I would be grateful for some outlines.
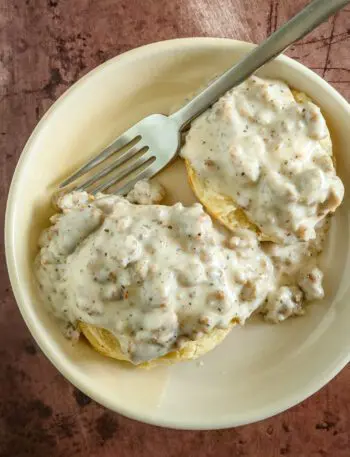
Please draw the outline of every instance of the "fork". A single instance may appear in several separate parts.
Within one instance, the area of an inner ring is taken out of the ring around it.
[[[123,195],[133,188],[137,181],[150,178],[156,174],[174,159],[179,151],[181,140],[180,135],[193,120],[215,102],[226,92],[241,83],[262,66],[280,54],[293,43],[303,37],[348,3],[350,0],[313,0],[300,12],[276,31],[261,44],[250,52],[178,111],[168,116],[161,114],[152,114],[137,123],[117,138],[99,154],[79,169],[59,185],[60,189],[72,184],[75,190],[85,190],[93,194],[104,191],[115,185],[117,187],[114,193]],[[111,157],[107,165],[102,168],[98,166]],[[91,172],[95,174],[89,175],[81,182],[82,177]]]

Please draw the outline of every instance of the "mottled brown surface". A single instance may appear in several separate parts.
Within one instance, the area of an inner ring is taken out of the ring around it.
[[[19,314],[10,289],[5,265],[3,244],[1,240],[0,250],[0,457],[83,456],[111,457],[154,456],[183,456],[322,457],[350,457],[350,367],[344,369],[341,374],[319,393],[286,413],[254,425],[229,430],[208,432],[185,432],[165,430],[131,421],[104,409],[73,388],[56,370],[36,347]],[[184,36],[221,36],[259,42],[306,2],[302,0],[0,0],[0,218],[3,219],[7,192],[12,174],[21,149],[37,121],[58,96],[77,79],[103,61],[130,48],[154,41]],[[292,48],[289,54],[315,70],[335,86],[345,97],[350,98],[350,5],[346,9]]]

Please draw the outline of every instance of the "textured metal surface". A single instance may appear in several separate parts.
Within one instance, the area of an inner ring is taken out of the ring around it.
[[[105,410],[74,389],[56,370],[36,347],[18,312],[9,285],[4,259],[3,228],[1,223],[0,249],[0,457],[89,456],[104,457],[183,456],[316,457],[350,457],[350,368],[345,368],[338,377],[313,397],[287,412],[257,424],[230,430],[207,432],[185,432],[165,430],[131,421]],[[3,220],[7,191],[16,162],[26,140],[39,118],[62,92],[81,76],[106,59],[126,50],[152,41],[185,36],[223,36],[258,42],[307,2],[300,0],[8,0],[0,0],[0,219]],[[350,11],[348,7],[290,50],[288,54],[312,68],[335,86],[345,97],[350,98]]]

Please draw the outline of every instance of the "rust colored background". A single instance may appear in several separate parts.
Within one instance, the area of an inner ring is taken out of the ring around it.
[[[350,367],[346,368],[326,387],[307,401],[285,413],[256,424],[235,429],[207,432],[185,432],[162,429],[132,421],[104,409],[76,390],[63,378],[36,347],[17,309],[10,287],[5,265],[2,226],[1,221],[0,262],[0,457],[81,457],[115,457],[174,456],[229,457],[241,456],[258,457],[350,457]],[[220,36],[258,42],[306,3],[302,0],[0,0],[0,219],[3,220],[7,193],[13,171],[22,148],[38,120],[59,95],[76,80],[103,61],[129,49],[150,42],[178,37],[197,36]],[[350,100],[350,5],[300,43],[292,47],[288,53],[319,73]]]

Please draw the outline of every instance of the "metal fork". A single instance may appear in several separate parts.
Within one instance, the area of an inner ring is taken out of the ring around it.
[[[226,92],[241,83],[267,62],[276,57],[294,42],[302,38],[333,14],[350,2],[350,0],[314,0],[300,12],[275,32],[261,44],[253,50],[182,108],[170,116],[155,114],[148,116],[123,133],[96,157],[91,160],[68,178],[61,184],[60,188],[73,184],[75,190],[86,190],[93,194],[104,191],[116,184],[117,188],[114,193],[125,194],[141,179],[147,179],[153,176],[161,170],[176,156],[180,146],[180,133],[188,126],[190,122],[215,102]],[[94,174],[81,182],[82,176],[96,170]],[[108,165],[101,167],[98,166],[111,157]]]

